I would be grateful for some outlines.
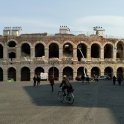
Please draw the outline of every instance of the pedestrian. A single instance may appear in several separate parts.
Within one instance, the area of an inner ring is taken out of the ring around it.
[[[52,93],[54,90],[54,76],[52,74],[49,79],[50,84],[52,89]]]
[[[38,73],[37,78],[37,86],[41,85],[40,84],[41,78],[40,80],[40,75]]]
[[[33,85],[35,88],[37,80],[37,75],[35,74],[33,78]]]
[[[118,84],[121,85],[122,80],[122,76],[120,74],[117,79],[118,80]]]
[[[115,85],[116,81],[116,77],[114,75],[113,77],[113,85]]]

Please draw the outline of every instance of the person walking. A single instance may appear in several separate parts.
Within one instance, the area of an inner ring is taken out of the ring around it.
[[[37,75],[35,74],[33,78],[33,85],[35,88],[37,81]]]
[[[116,81],[116,77],[114,75],[113,77],[113,85],[115,85]]]
[[[54,92],[54,76],[52,74],[49,79],[50,84],[52,88],[52,92]]]
[[[37,78],[37,86],[40,86],[40,80],[41,82],[40,76],[38,73]]]
[[[122,80],[122,76],[120,74],[117,79],[118,80],[118,84],[121,85]]]

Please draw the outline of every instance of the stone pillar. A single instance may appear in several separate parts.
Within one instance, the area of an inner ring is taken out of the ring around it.
[[[104,75],[104,71],[105,67],[104,65],[101,65],[100,69],[101,71],[101,75]]]
[[[17,61],[20,61],[21,55],[21,51],[20,47],[16,47],[16,57]]]
[[[8,52],[6,42],[4,47],[3,50],[4,61],[6,61],[8,57]]]
[[[77,49],[75,47],[73,50],[73,58],[76,62],[77,58]]]
[[[89,47],[87,50],[87,61],[91,61],[91,49]]]
[[[31,68],[30,71],[30,82],[32,82],[34,75],[34,68]]]
[[[61,71],[59,71],[59,81],[62,81],[63,76],[63,72]]]
[[[21,71],[19,66],[17,66],[16,75],[16,82],[20,82],[21,80]]]
[[[116,60],[117,49],[115,48],[113,48],[113,61],[117,61]]]
[[[75,65],[77,61],[77,48],[74,48],[73,51],[73,61]]]
[[[6,82],[8,81],[8,76],[7,67],[4,67],[3,72],[3,81]]]
[[[59,50],[59,59],[62,60],[63,56],[63,49],[61,47]]]
[[[91,68],[87,67],[87,74],[90,78],[91,76]]]
[[[32,61],[34,59],[35,55],[35,48],[33,47],[31,47],[31,57],[30,57]]]
[[[104,61],[104,48],[101,48],[101,56],[100,54],[101,61]]]
[[[45,48],[45,59],[48,60],[49,54],[49,50],[46,46]]]
[[[73,72],[73,80],[75,80],[77,76],[77,69],[75,68]]]

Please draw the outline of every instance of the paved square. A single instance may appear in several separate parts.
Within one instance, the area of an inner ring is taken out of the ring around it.
[[[124,83],[123,81],[122,86],[118,86],[117,83],[114,87],[111,81],[99,81],[98,83],[84,84],[80,82],[73,82],[72,84],[75,90],[74,93],[75,97],[75,101],[73,105],[64,104],[59,102],[57,99],[57,91],[59,90],[59,86],[58,82],[56,82],[53,93],[51,92],[51,88],[49,82],[41,82],[41,85],[38,87],[34,87],[33,88],[32,83],[27,82],[5,83],[0,83],[0,124],[124,124]]]

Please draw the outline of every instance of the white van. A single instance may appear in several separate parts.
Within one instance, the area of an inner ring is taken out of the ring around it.
[[[40,76],[41,80],[46,81],[48,80],[48,73],[42,73],[41,71]]]

